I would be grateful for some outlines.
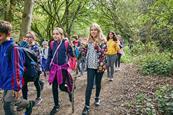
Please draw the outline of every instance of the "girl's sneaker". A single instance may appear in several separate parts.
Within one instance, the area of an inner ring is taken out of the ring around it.
[[[40,105],[40,103],[41,103],[43,99],[40,97],[38,98],[36,98],[35,101],[35,105]]]
[[[95,98],[95,106],[100,106],[100,98]]]
[[[54,106],[50,113],[50,115],[54,115],[59,111],[60,107],[61,106]]]
[[[110,82],[113,81],[113,78],[110,78],[109,80]]]
[[[82,112],[82,115],[89,115],[89,111],[90,111],[89,107],[85,106]]]

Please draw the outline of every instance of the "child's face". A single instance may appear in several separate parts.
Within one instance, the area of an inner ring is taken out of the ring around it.
[[[35,41],[32,35],[28,34],[26,34],[26,38],[28,39],[26,39],[29,43],[30,44],[31,44]]]
[[[0,33],[0,43],[4,42],[7,38],[9,36],[4,33]]]
[[[47,48],[49,46],[47,44],[43,44],[43,48]]]
[[[61,40],[62,39],[62,35],[58,32],[60,31],[54,30],[53,33],[53,37],[55,41]]]
[[[113,38],[113,33],[111,31],[109,34],[109,38]]]
[[[93,38],[96,38],[98,35],[98,29],[94,27],[91,27],[90,33]]]

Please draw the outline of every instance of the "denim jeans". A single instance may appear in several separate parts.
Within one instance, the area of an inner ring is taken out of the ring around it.
[[[95,97],[98,98],[99,98],[101,87],[101,81],[103,76],[103,72],[101,73],[97,72],[97,69],[93,69],[89,68],[87,70],[87,85],[85,95],[85,104],[86,106],[90,106],[90,100],[92,92],[94,81],[95,78],[96,89],[96,92]]]
[[[116,60],[116,55],[107,55],[107,73],[109,78],[113,78],[114,70],[114,64]]]

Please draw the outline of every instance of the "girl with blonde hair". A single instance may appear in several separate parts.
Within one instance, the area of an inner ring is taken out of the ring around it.
[[[90,99],[93,87],[94,81],[95,78],[96,89],[95,102],[95,106],[99,106],[100,104],[100,98],[101,82],[103,74],[106,68],[105,63],[105,59],[106,45],[106,41],[104,37],[101,29],[99,25],[95,23],[90,26],[90,32],[88,42],[86,58],[87,70],[87,85],[85,95],[85,106],[83,110],[82,114],[85,115],[89,114],[90,106]]]
[[[54,106],[50,113],[50,115],[52,115],[56,114],[59,110],[60,106],[59,101],[59,96],[58,87],[63,91],[67,92],[69,95],[70,100],[72,103],[73,99],[72,96],[73,84],[73,80],[71,76],[71,75],[68,70],[69,68],[69,66],[67,62],[68,58],[68,56],[70,56],[74,57],[73,53],[72,48],[69,44],[68,40],[64,39],[64,35],[63,30],[62,28],[55,28],[53,31],[53,36],[54,40],[50,42],[49,52],[48,54],[47,65],[46,69],[50,71],[49,74],[49,78],[48,80],[49,84],[52,84],[52,89],[54,104]]]

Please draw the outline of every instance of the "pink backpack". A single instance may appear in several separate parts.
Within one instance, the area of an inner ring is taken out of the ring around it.
[[[77,61],[76,57],[74,57],[68,56],[68,64],[70,69],[72,70],[76,70],[77,66]],[[65,42],[66,52],[69,45],[69,43],[66,39],[65,41],[64,44]],[[51,41],[50,44],[50,48],[53,49],[53,45],[54,41]]]

